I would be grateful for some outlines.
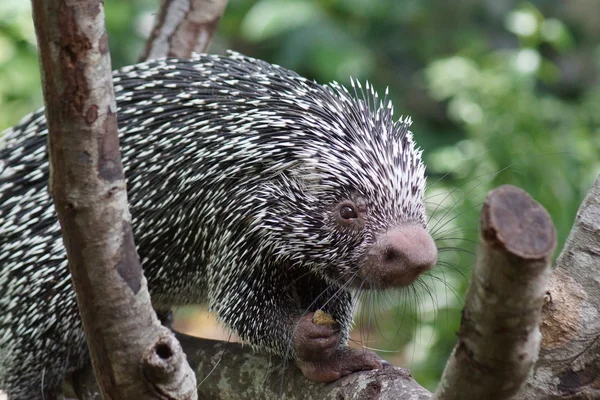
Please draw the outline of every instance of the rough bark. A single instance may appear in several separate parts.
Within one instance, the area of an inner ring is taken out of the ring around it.
[[[216,29],[227,4],[227,0],[162,0],[160,9],[156,17],[155,24],[140,60],[146,60],[161,57],[170,57],[189,58],[193,52],[198,53],[205,52]]]
[[[321,384],[308,381],[297,367],[289,363],[285,363],[281,358],[254,352],[250,347],[235,343],[197,338],[181,334],[177,334],[192,367],[196,372],[198,383],[198,395],[200,399],[223,400],[268,400],[273,399],[302,400],[429,400],[433,398],[432,394],[417,383],[406,369],[391,367],[385,369],[355,373],[330,384]],[[92,379],[78,379],[79,393],[87,393],[79,397],[85,400],[98,400],[96,384]]]
[[[372,399],[425,400],[432,398],[432,394],[417,383],[406,369],[390,367],[385,369],[355,373],[329,384],[321,384],[308,381],[297,367],[285,362],[278,357],[255,353],[251,348],[235,343],[194,338],[189,336],[178,334],[179,339],[189,357],[190,363],[196,371],[199,384],[198,390],[200,398],[206,399],[223,400],[233,399],[240,400],[271,399],[302,400],[368,400]]]
[[[70,269],[94,368],[105,399],[165,399],[196,399],[195,378],[178,343],[169,330],[161,326],[151,306],[149,294],[135,248],[127,203],[126,183],[122,170],[108,40],[104,25],[104,9],[102,0],[33,0],[34,23],[38,40],[49,136],[50,172],[51,193],[60,221]]]
[[[600,174],[579,210],[569,237],[558,259],[550,281],[543,310],[541,330],[543,336],[539,358],[525,386],[516,398],[520,400],[533,399],[600,399]]]
[[[550,262],[556,242],[556,233],[551,220],[545,209],[522,190],[511,186],[502,186],[488,194],[482,210],[480,240],[475,264],[466,297],[458,340],[441,379],[435,399],[509,399],[519,391],[537,357],[541,338],[539,327]]]

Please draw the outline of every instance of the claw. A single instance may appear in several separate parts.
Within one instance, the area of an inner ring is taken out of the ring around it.
[[[344,347],[335,352],[334,356],[326,360],[318,362],[310,362],[297,359],[296,363],[307,379],[318,382],[331,382],[339,379],[354,372],[365,370],[380,369],[386,368],[392,365],[372,352]]]

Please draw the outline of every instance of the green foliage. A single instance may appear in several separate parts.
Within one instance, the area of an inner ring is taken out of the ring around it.
[[[41,86],[37,61],[37,55],[35,51],[35,39],[29,6],[29,2],[23,2],[19,0],[5,0],[0,3],[0,132],[6,127],[12,125],[41,104]]]
[[[414,290],[364,297],[358,329],[362,343],[381,349],[385,357],[409,368],[421,383],[433,389],[456,338],[462,302],[477,237],[478,211],[487,191],[506,182],[522,187],[547,208],[555,222],[561,244],[567,236],[579,204],[600,169],[600,88],[597,83],[600,66],[600,32],[596,28],[600,2],[585,0],[586,7],[562,8],[560,0],[524,2],[515,8],[512,1],[502,0],[492,2],[427,0],[328,0],[324,1],[266,0],[254,1],[230,0],[212,47],[214,53],[229,48],[288,67],[321,82],[336,80],[346,85],[350,76],[368,80],[382,90],[388,85],[397,111],[413,116],[416,141],[424,148],[430,183],[427,199],[431,217],[430,224],[440,248],[440,265],[432,275],[424,277]],[[34,35],[28,1],[4,0],[0,4],[0,131],[42,104]],[[106,15],[114,68],[137,61],[158,0],[128,1],[106,0]]]
[[[531,15],[531,30],[523,28],[528,24],[521,22],[519,34],[528,36],[523,42],[527,47],[490,51],[477,59],[457,56],[435,60],[423,72],[431,98],[446,102],[449,118],[465,131],[465,138],[456,145],[440,147],[430,154],[428,166],[432,172],[448,174],[457,181],[471,181],[481,174],[490,174],[490,179],[483,183],[479,189],[486,191],[501,184],[510,183],[524,188],[550,211],[559,233],[561,245],[571,226],[577,208],[600,168],[599,152],[600,146],[600,120],[592,110],[597,109],[600,92],[600,87],[587,88],[577,99],[563,99],[544,87],[544,82],[556,80],[547,73],[555,66],[539,52],[542,45],[549,44],[557,50],[566,50],[571,39],[563,24],[555,20],[550,21],[561,35],[552,34],[549,41],[542,35],[548,22],[536,13],[519,10],[510,14],[507,20],[514,24],[514,19],[524,19],[523,15]]]

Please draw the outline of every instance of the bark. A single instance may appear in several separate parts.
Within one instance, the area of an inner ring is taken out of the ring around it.
[[[550,262],[556,242],[556,233],[551,220],[545,209],[522,190],[511,186],[503,186],[489,193],[484,204],[481,216],[481,235],[476,260],[467,294],[457,343],[443,373],[435,399],[509,399],[519,391],[537,357],[541,338],[539,327]]]
[[[126,183],[122,170],[108,40],[104,25],[104,9],[102,0],[33,0],[34,23],[38,40],[49,136],[50,172],[50,189],[60,221],[70,269],[93,365],[105,399],[165,399],[196,399],[194,376],[178,343],[169,330],[161,326],[152,308],[146,284],[135,248],[127,203]]]
[[[140,60],[146,60],[161,57],[169,57],[190,58],[192,53],[201,53],[205,52],[216,29],[227,4],[227,0],[162,0],[160,9],[156,17],[155,24]]]
[[[569,237],[558,259],[550,281],[543,310],[541,329],[543,337],[539,358],[525,387],[516,398],[520,400],[533,399],[600,399],[600,174],[579,210]]]
[[[417,383],[406,369],[391,367],[385,369],[355,373],[330,384],[321,384],[308,381],[296,366],[284,362],[281,358],[264,354],[257,354],[249,347],[236,343],[197,338],[181,334],[177,335],[198,377],[198,394],[200,399],[223,400],[254,400],[258,399],[315,400],[429,400],[433,398],[432,394]],[[80,397],[86,400],[99,400],[94,396],[96,384],[93,380],[78,380],[81,392],[89,393],[87,397]]]
[[[296,366],[284,362],[281,358],[264,354],[256,354],[249,348],[236,343],[208,340],[200,340],[185,335],[177,334],[190,360],[190,363],[196,371],[199,383],[199,397],[206,399],[225,400],[229,399],[244,400],[283,398],[287,400],[303,399],[310,400],[339,400],[402,399],[426,400],[432,398],[432,394],[414,381],[407,369],[390,367],[385,369],[355,373],[330,384],[322,384],[308,381]]]

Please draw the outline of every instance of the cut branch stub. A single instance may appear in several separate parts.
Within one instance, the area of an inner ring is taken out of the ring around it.
[[[549,266],[556,240],[556,233],[549,214],[523,190],[510,186],[502,186],[488,194],[482,210],[481,221],[482,232],[472,277],[467,294],[458,341],[445,370],[436,395],[436,399],[509,399],[520,389],[537,357],[541,336],[539,332],[540,317],[549,273]]]
[[[168,333],[159,337],[157,341],[152,345],[143,357],[142,367],[144,375],[156,393],[163,395],[176,391],[181,387],[185,386],[190,380],[191,369],[182,369],[178,367],[182,362],[186,362],[186,357],[181,346],[172,334]],[[193,386],[187,388],[182,397],[192,399],[192,392],[195,388]]]
[[[498,188],[489,194],[483,206],[481,218],[482,235],[489,244],[498,246],[498,250],[502,249],[520,258],[533,260],[547,257],[556,245],[556,233],[549,215],[546,210],[542,207],[524,191],[513,186],[506,185]]]

